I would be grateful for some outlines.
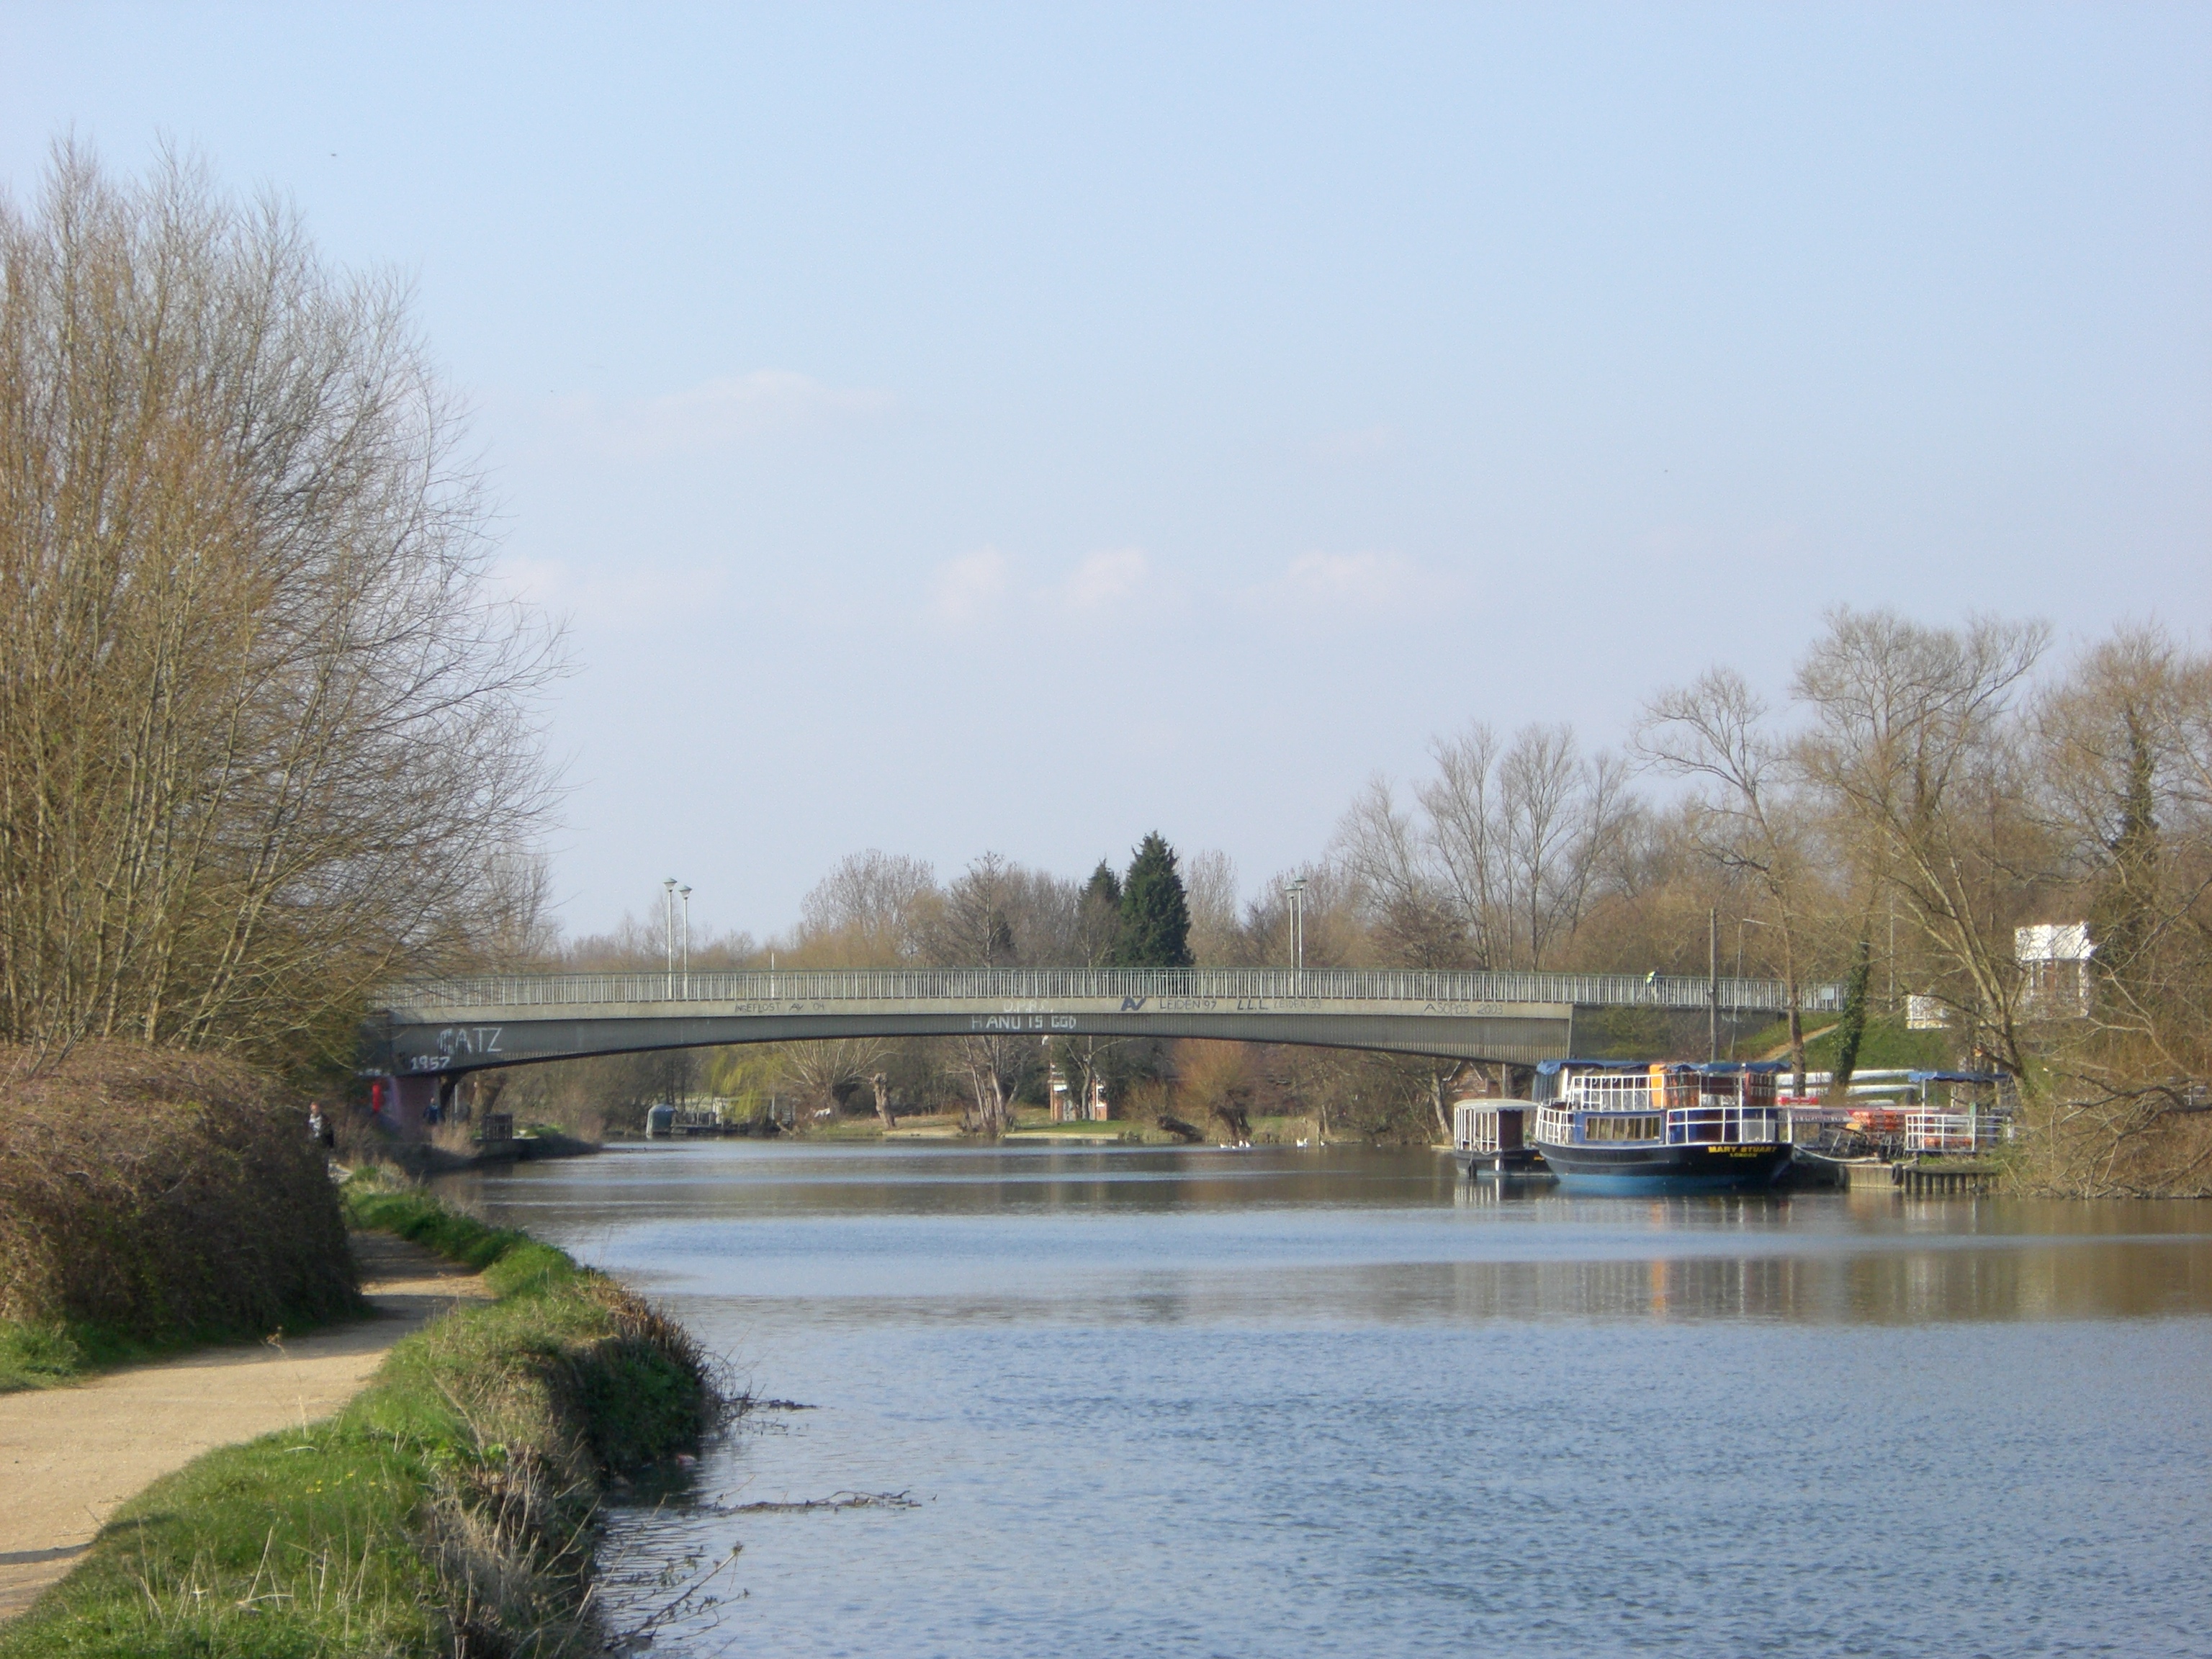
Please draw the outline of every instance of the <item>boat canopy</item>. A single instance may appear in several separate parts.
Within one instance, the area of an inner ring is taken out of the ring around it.
[[[1908,1073],[1909,1080],[1916,1085],[1931,1082],[1948,1082],[1978,1084],[1994,1084],[2002,1081],[2002,1074],[1943,1070],[1912,1070]]]

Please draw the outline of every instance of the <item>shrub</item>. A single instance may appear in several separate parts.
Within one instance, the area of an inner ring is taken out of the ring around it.
[[[40,1066],[23,1049],[0,1048],[0,1319],[47,1331],[70,1326],[146,1343],[262,1334],[352,1312],[360,1301],[340,1207],[320,1150],[307,1139],[306,1103],[265,1075],[220,1056],[101,1042]]]

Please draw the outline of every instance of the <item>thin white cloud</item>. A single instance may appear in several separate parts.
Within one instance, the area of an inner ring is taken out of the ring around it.
[[[1291,558],[1273,577],[1240,590],[1234,598],[1241,609],[1295,623],[1340,624],[1402,620],[1431,615],[1462,597],[1462,585],[1453,577],[1390,550],[1363,550],[1347,552],[1312,550]]]
[[[1291,599],[1316,608],[1376,610],[1393,609],[1431,586],[1420,568],[1400,553],[1380,550],[1364,550],[1351,553],[1308,552],[1291,559],[1279,582],[1280,592]]]
[[[1042,579],[994,546],[984,546],[942,562],[931,574],[928,611],[939,622],[958,629],[1009,617],[1041,622],[1054,617],[1097,623],[1115,616],[1141,597],[1158,611],[1180,613],[1180,589],[1157,568],[1146,550],[1134,546],[1102,550],[1086,555],[1060,577]]]
[[[985,620],[1005,608],[1012,585],[1009,561],[997,548],[987,546],[957,556],[941,564],[933,574],[930,611],[940,622],[964,627]]]
[[[890,393],[877,390],[829,386],[806,375],[786,370],[762,369],[744,375],[717,377],[682,391],[642,398],[605,399],[583,394],[556,400],[556,417],[595,448],[629,457],[700,453],[880,416],[894,407]]]
[[[1150,558],[1143,550],[1132,547],[1097,551],[1085,557],[1060,585],[1060,591],[1068,607],[1079,612],[1094,612],[1108,609],[1134,597],[1151,583],[1153,574]]]

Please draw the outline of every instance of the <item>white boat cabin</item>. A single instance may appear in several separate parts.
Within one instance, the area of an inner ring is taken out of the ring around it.
[[[1527,1133],[1531,1115],[1538,1109],[1533,1101],[1500,1097],[1473,1097],[1458,1101],[1454,1107],[1454,1146],[1459,1152],[1486,1155],[1520,1152],[1528,1146]]]

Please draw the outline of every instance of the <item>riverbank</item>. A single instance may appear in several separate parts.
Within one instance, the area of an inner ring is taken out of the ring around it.
[[[412,1241],[479,1273],[496,1301],[454,1311],[393,1346],[368,1388],[334,1417],[207,1454],[123,1504],[70,1576],[0,1635],[0,1659],[262,1653],[392,1655],[587,1650],[595,1637],[591,1593],[592,1523],[604,1486],[694,1445],[721,1407],[706,1358],[685,1333],[618,1284],[520,1232],[487,1227],[389,1179],[356,1177],[343,1194],[354,1224]]]
[[[1018,1110],[1003,1139],[1016,1142],[1060,1142],[1069,1144],[1115,1144],[1161,1147],[1218,1144],[1228,1133],[1218,1120],[1194,1125],[1201,1137],[1196,1142],[1151,1120],[1115,1119],[1103,1121],[1055,1122],[1039,1108]],[[958,1113],[901,1115],[888,1132],[877,1117],[858,1114],[806,1123],[780,1133],[777,1138],[813,1143],[893,1143],[903,1141],[953,1141],[988,1146],[990,1139],[964,1129]],[[1251,1145],[1319,1146],[1318,1120],[1310,1115],[1254,1115],[1249,1120]],[[698,1139],[725,1138],[701,1132]],[[745,1138],[739,1131],[729,1138]]]
[[[594,1156],[605,1150],[602,1144],[544,1128],[496,1141],[471,1143],[466,1153],[433,1141],[386,1140],[374,1145],[374,1161],[386,1164],[418,1180],[519,1163]]]

